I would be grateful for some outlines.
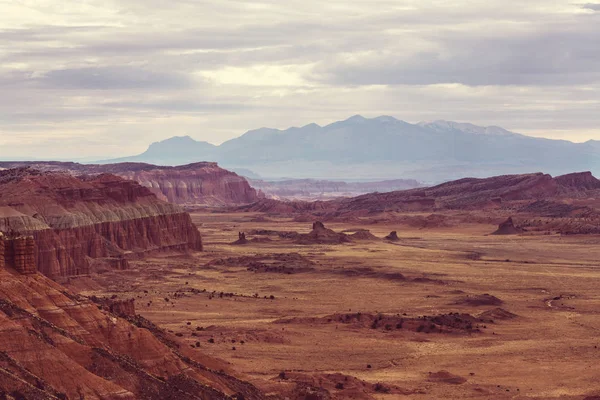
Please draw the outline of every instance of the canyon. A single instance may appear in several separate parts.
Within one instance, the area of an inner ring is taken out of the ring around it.
[[[30,166],[0,170],[0,399],[108,399],[299,400],[486,399],[589,400],[600,393],[594,371],[598,342],[592,333],[600,328],[596,314],[600,223],[600,181],[587,171],[558,176],[541,173],[462,179],[434,186],[317,201],[287,201],[259,197],[248,203],[232,196],[230,206],[179,206],[162,191],[158,193],[132,179],[145,179],[146,167],[125,178],[101,171],[84,173],[46,166],[43,171]]]

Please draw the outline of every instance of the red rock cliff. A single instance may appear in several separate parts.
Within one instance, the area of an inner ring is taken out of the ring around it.
[[[170,399],[191,400],[209,399],[220,400],[242,399],[261,400],[267,399],[258,389],[232,375],[225,363],[207,357],[198,349],[192,351],[179,344],[176,337],[172,337],[146,320],[134,315],[133,304],[103,310],[86,298],[69,293],[67,289],[39,274],[27,275],[16,274],[6,269],[0,269],[0,395],[10,393],[9,398],[44,399],[133,400],[137,399],[158,400]],[[114,314],[125,315],[127,319]]]
[[[39,271],[51,277],[75,275],[89,273],[89,258],[103,258],[120,260],[116,264],[122,265],[125,257],[152,251],[173,250],[177,251],[202,250],[201,236],[191,220],[190,216],[177,206],[160,200],[148,189],[134,182],[106,174],[84,179],[80,179],[64,173],[43,173],[25,168],[4,171],[0,171],[0,231],[13,231],[34,237],[36,246],[35,261]]]
[[[17,168],[28,167],[47,172],[66,172],[72,175],[96,175],[106,173],[117,175],[130,180],[134,180],[151,190],[159,199],[182,205],[201,206],[226,206],[247,204],[255,202],[258,198],[257,193],[244,178],[230,171],[223,169],[213,162],[202,162],[174,167],[170,166],[159,166],[142,163],[123,163],[96,165],[81,164],[70,162],[0,162],[0,168]]]
[[[1,233],[0,234],[0,268],[13,268],[23,274],[30,274],[38,272],[35,262],[36,249],[35,245],[34,238],[30,236],[26,237],[16,237],[10,238]]]
[[[137,170],[125,170],[116,174],[127,179],[134,180],[147,187],[160,198],[173,203],[185,205],[220,206],[252,203],[258,199],[256,190],[251,187],[245,178],[241,177],[234,173],[221,168],[216,163],[204,162],[176,167],[157,167]]]

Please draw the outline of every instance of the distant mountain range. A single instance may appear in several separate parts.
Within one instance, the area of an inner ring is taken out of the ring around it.
[[[266,178],[284,177],[357,180],[411,178],[426,182],[439,182],[467,176],[477,177],[543,171],[554,175],[587,170],[600,174],[600,142],[592,141],[582,143],[531,137],[511,132],[499,127],[482,127],[470,124],[446,121],[412,124],[387,116],[368,119],[358,115],[345,120],[322,126],[315,124],[281,130],[266,128],[257,129],[217,146],[186,137],[175,137],[151,144],[147,151],[137,156],[108,160],[103,162],[143,162],[165,165],[178,165],[201,161],[216,161],[226,168],[235,170],[246,169]]]

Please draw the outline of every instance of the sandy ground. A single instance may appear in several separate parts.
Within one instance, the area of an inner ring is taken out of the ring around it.
[[[120,298],[135,297],[137,312],[161,326],[179,335],[180,342],[228,362],[254,384],[272,393],[294,390],[294,372],[324,380],[327,374],[339,373],[366,381],[366,389],[347,392],[330,389],[335,398],[428,399],[581,399],[600,392],[600,265],[600,237],[543,235],[519,236],[488,236],[497,227],[479,224],[450,228],[418,229],[389,225],[327,224],[336,231],[364,227],[380,238],[397,229],[400,242],[358,241],[349,244],[301,246],[273,235],[269,242],[232,246],[238,232],[256,229],[308,232],[311,224],[244,214],[194,213],[192,217],[204,236],[205,252],[186,256],[163,256],[133,262],[129,271],[108,271],[88,279],[73,280],[70,285],[86,294],[117,294]],[[403,315],[410,318],[460,312],[475,316],[500,307],[518,317],[485,324],[479,332],[427,333],[404,329],[378,329],[326,320],[333,314],[348,313]],[[249,271],[247,263],[233,261],[208,265],[211,261],[233,257],[279,254],[300,253],[310,262],[310,271],[291,273]],[[460,303],[466,296],[490,294],[504,301],[499,305],[472,305]],[[463,378],[460,383],[435,378],[438,370]],[[389,392],[370,390],[377,382],[394,389]],[[288,379],[279,378],[280,372],[287,372]]]

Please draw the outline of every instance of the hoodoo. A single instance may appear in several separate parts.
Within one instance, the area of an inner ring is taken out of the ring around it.
[[[235,245],[243,245],[248,243],[248,241],[244,232],[239,232],[238,235],[238,240],[232,243]]]
[[[36,266],[39,271],[51,277],[61,277],[90,273],[90,259],[101,259],[120,268],[125,267],[127,257],[138,256],[150,251],[177,251],[202,250],[201,236],[191,219],[179,206],[159,200],[150,190],[136,183],[108,174],[85,178],[77,178],[65,173],[44,173],[27,168],[0,171],[0,231],[14,232],[17,237],[4,243],[5,265],[10,258],[15,269],[26,273]]]

